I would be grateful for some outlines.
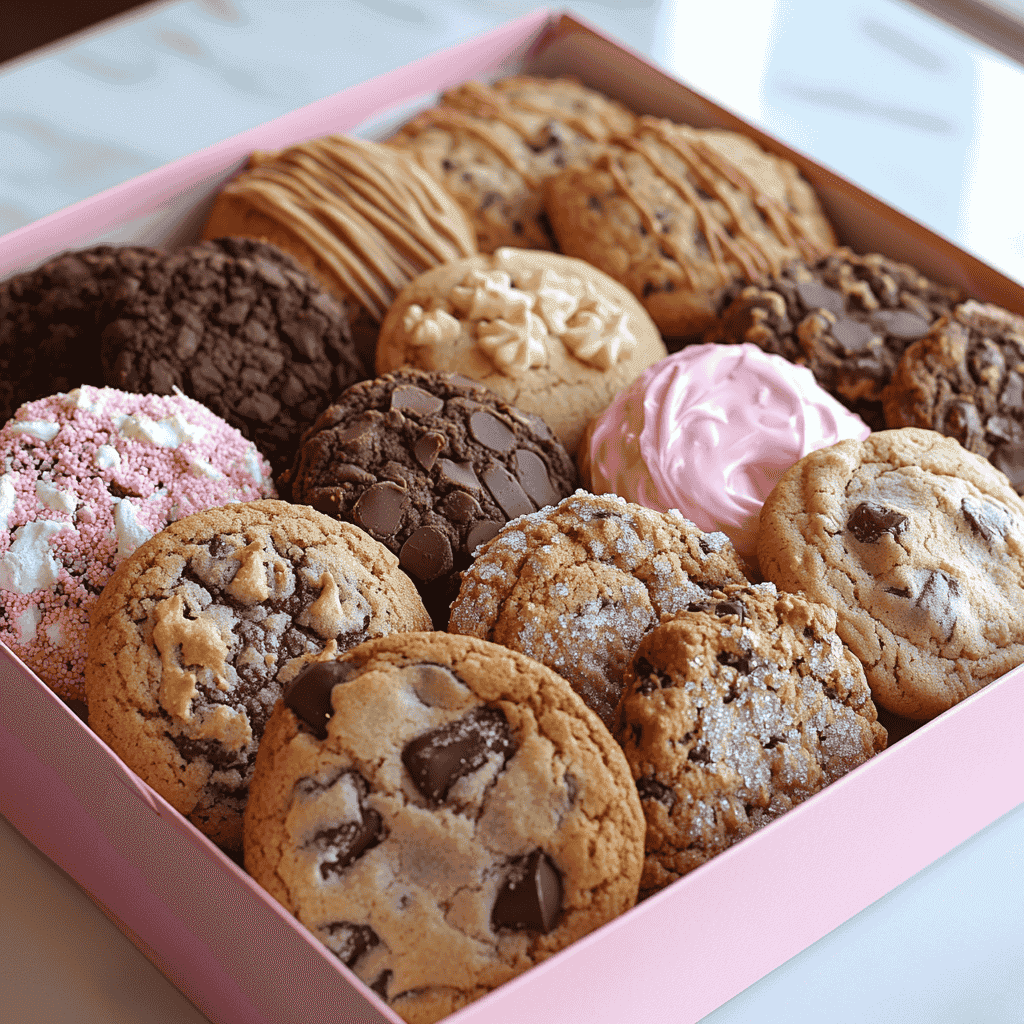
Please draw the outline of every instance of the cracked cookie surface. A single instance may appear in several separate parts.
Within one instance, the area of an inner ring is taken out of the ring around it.
[[[874,433],[863,442],[848,440],[806,456],[785,474],[763,506],[757,550],[763,575],[785,590],[797,591],[838,611],[837,633],[863,663],[875,701],[899,716],[920,720],[933,718],[1024,660],[1024,504],[1003,475],[980,456],[966,451],[954,440],[928,430],[911,427]]]
[[[395,556],[363,532],[305,507],[271,500],[221,507],[178,521],[145,544],[120,566],[97,602],[91,618],[85,676],[91,727],[138,774],[211,839],[228,849],[241,849],[243,813],[259,739],[282,689],[307,663],[327,659],[367,639],[399,631],[429,628],[429,619],[410,581],[398,568]]]
[[[662,514],[616,497],[578,491],[555,506],[514,520],[480,550],[472,566],[464,573],[459,594],[452,607],[449,631],[494,641],[542,662],[567,679],[586,704],[610,726],[621,693],[623,673],[642,637],[659,622],[661,615],[676,612],[725,584],[748,582],[738,556],[724,532],[704,533],[674,510]]]
[[[724,587],[653,629],[642,641],[627,670],[614,730],[633,772],[647,820],[642,896],[651,894],[758,829],[883,749],[887,742],[859,662],[837,637],[835,610],[765,584]]]
[[[458,372],[475,379],[521,410],[541,416],[573,456],[588,422],[647,367],[668,354],[659,332],[639,302],[619,283],[583,261],[552,253],[502,248],[491,254],[453,261],[418,276],[399,293],[382,324],[377,349],[377,370],[382,373],[407,364],[426,370]]]
[[[634,905],[643,857],[643,816],[626,761],[609,733],[559,676],[528,658],[484,641],[440,633],[411,633],[362,644],[337,661],[312,666],[298,678],[272,716],[261,747],[245,822],[246,870],[406,1020],[417,1023],[437,1020],[529,968]]]

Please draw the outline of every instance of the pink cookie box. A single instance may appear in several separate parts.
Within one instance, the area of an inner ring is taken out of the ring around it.
[[[775,822],[595,933],[450,1018],[451,1024],[521,1024],[585,1018],[592,1022],[696,1021],[1024,800],[1024,757],[1019,724],[1024,708],[1024,668],[1013,671],[946,714],[894,742],[885,752]],[[0,645],[0,810],[29,840],[79,883],[169,979],[215,1022],[399,1022],[398,1018],[239,868],[142,782],[8,650]],[[175,245],[197,238],[215,192],[255,148],[276,148],[331,132],[378,131],[444,88],[466,79],[514,73],[571,74],[640,111],[694,124],[739,129],[795,161],[816,188],[843,241],[860,251],[880,251],[1023,314],[1024,289],[829,171],[801,157],[571,17],[542,12],[316,103],[147,174],[13,232],[0,240],[0,278],[60,251],[104,241]]]

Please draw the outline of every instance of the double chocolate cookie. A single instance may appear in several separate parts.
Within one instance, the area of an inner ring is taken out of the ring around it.
[[[99,332],[105,324],[100,318],[105,302],[123,273],[135,273],[158,254],[153,250],[140,247],[96,246],[88,249],[65,252],[33,270],[18,274],[0,283],[0,423],[7,422],[21,404],[61,392],[68,392],[83,384],[103,385],[99,365]]]
[[[366,376],[354,348],[344,308],[290,257],[270,244],[249,239],[224,239],[143,262],[120,278],[100,344],[106,384],[131,392],[170,394],[177,388],[207,405],[254,442],[278,474],[288,467],[303,429],[346,387]]]
[[[904,353],[891,382],[883,394],[886,422],[893,427],[914,426],[932,429],[957,439],[965,448],[989,459],[995,467],[1006,474],[1017,493],[1024,493],[1024,319],[996,306],[970,301],[958,306],[953,315],[937,321],[928,335],[908,348]]]
[[[630,764],[646,815],[646,854],[640,893],[655,892],[799,803],[884,748],[887,743],[860,663],[836,636],[836,611],[764,583],[751,587],[728,585],[656,627],[643,639],[628,668],[614,731]]]
[[[956,441],[929,430],[904,428],[874,433],[863,442],[848,440],[807,455],[784,475],[762,508],[757,552],[764,576],[786,591],[802,591],[812,600],[830,605],[838,614],[836,632],[863,663],[875,700],[897,715],[919,720],[932,718],[1024,661],[1024,501],[984,458],[964,450]]]
[[[483,641],[440,633],[409,633],[363,644],[336,661],[311,666],[294,680],[270,720],[260,749],[245,818],[245,865],[250,874],[408,1022],[434,1022],[538,963],[634,905],[643,858],[643,816],[627,763],[609,733],[559,676],[526,657]]]
[[[92,609],[85,677],[90,726],[129,766],[211,839],[229,849],[241,848],[242,817],[256,753],[266,723],[283,688],[308,663],[327,659],[365,640],[398,631],[429,628],[429,619],[414,589],[389,552],[359,530],[309,509],[280,501],[270,500],[224,506],[182,519],[156,535],[119,566]]]
[[[674,510],[663,513],[629,503],[614,495],[595,496],[579,490],[556,506],[512,522],[482,549],[465,574],[451,614],[450,632],[480,637],[529,655],[562,675],[610,728],[620,698],[624,670],[643,636],[658,624],[662,615],[679,611],[727,583],[747,583],[738,555],[724,533],[704,533]]]
[[[476,547],[496,534],[507,521],[559,501],[576,487],[576,468],[566,452],[539,418],[523,413],[467,379],[454,374],[400,370],[352,387],[305,433],[301,449],[286,482],[294,500],[361,527],[393,551],[421,591],[439,629],[445,625],[459,572],[469,565]]]
[[[882,389],[888,384],[904,350],[927,333],[938,318],[949,314],[964,297],[959,290],[935,283],[907,264],[897,263],[878,254],[858,255],[845,247],[815,263],[792,262],[765,283],[750,284],[725,301],[719,323],[706,334],[706,341],[733,343],[749,342],[811,369],[820,385],[863,418],[874,430],[886,426],[882,410]]]

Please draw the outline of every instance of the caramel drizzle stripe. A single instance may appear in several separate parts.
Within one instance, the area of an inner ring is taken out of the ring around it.
[[[799,217],[776,200],[762,192],[740,167],[730,162],[707,143],[699,140],[688,144],[700,152],[701,157],[738,190],[747,195],[757,209],[766,215],[777,236],[785,245],[800,252],[803,258],[813,260],[825,255],[825,251],[819,247],[800,222]],[[671,148],[679,152],[674,140],[662,129],[656,133]]]
[[[607,124],[603,133],[595,134],[586,118],[572,114],[559,108],[553,108],[531,103],[519,96],[515,97],[494,88],[475,81],[464,83],[461,87],[444,97],[444,103],[462,110],[458,100],[459,91],[470,94],[478,101],[480,112],[479,116],[499,120],[522,135],[526,135],[524,129],[515,117],[515,110],[550,118],[556,118],[577,132],[593,141],[605,141],[612,132]],[[595,112],[593,118],[600,121],[600,115]],[[475,113],[470,108],[467,113]]]
[[[518,174],[529,188],[538,189],[541,178],[531,173],[531,167],[526,166],[491,133],[486,130],[486,121],[450,107],[436,107],[423,112],[415,123],[426,124],[447,129],[459,129],[474,137],[494,152],[507,166]]]
[[[722,233],[722,240],[737,261],[748,280],[753,280],[762,273],[771,271],[777,262],[767,250],[760,245],[753,232],[749,231],[744,222],[743,211],[733,194],[722,187],[722,178],[709,173],[696,148],[685,142],[667,138],[659,132],[658,139],[678,156],[697,180],[699,186],[720,200],[727,209],[735,226],[735,234],[707,213]],[[636,149],[658,170],[657,157],[649,151],[646,140],[638,138],[631,141]],[[699,204],[698,209],[706,208],[694,191],[694,200]],[[677,183],[662,172],[669,184]]]

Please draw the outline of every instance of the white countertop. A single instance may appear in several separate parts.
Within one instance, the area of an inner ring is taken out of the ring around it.
[[[918,219],[1015,279],[1024,281],[1024,131],[1024,71],[911,6],[891,0],[719,0],[715,3],[621,1],[574,3],[574,12],[654,59],[678,77]],[[410,0],[195,0],[158,4],[0,68],[0,234],[193,150],[531,11],[534,3]],[[857,1022],[1021,1024],[1024,1015],[1024,807],[1017,808],[710,1015],[703,1024]],[[0,1023],[43,1022],[198,1024],[206,1019],[146,961],[70,880],[3,820],[0,827]]]

